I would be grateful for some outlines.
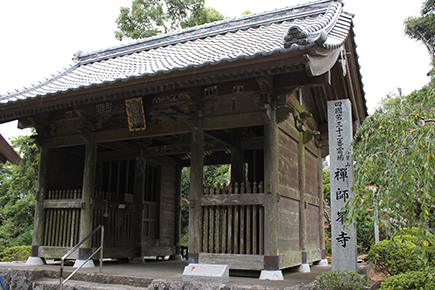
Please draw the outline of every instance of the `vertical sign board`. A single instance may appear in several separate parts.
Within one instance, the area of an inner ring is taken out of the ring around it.
[[[342,270],[357,271],[356,231],[354,221],[350,225],[346,225],[344,205],[352,196],[353,176],[353,162],[351,152],[351,143],[353,135],[352,126],[351,102],[347,99],[344,100],[328,101],[328,126],[329,144],[330,166],[330,186],[331,192],[330,196],[331,204],[331,234],[332,256],[332,270]]]

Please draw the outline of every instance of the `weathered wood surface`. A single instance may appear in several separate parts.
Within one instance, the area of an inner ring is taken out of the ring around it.
[[[56,199],[54,200],[63,199],[81,199],[82,197],[82,190],[80,189],[72,189],[74,190],[68,189],[70,190],[49,190],[46,198],[49,199]]]
[[[46,208],[45,211],[45,229],[43,233],[43,242],[41,245],[45,246],[68,247],[72,247],[79,242],[80,213],[80,208],[75,209],[71,208],[66,209],[64,208]]]
[[[81,200],[73,199],[64,199],[60,200],[44,200],[43,204],[43,208],[66,208],[64,209],[73,208],[80,208],[83,206],[83,202]]]
[[[278,125],[276,121],[276,110],[269,110],[270,122],[264,125],[264,158],[265,162],[264,167],[265,191],[268,196],[264,211],[265,228],[264,237],[264,254],[268,256],[275,256],[279,254],[278,243],[279,232],[278,223],[278,195],[279,173],[279,148],[278,144],[279,142]],[[271,268],[277,268],[279,265],[275,265]]]
[[[50,157],[49,150],[48,146],[44,145],[39,149],[41,149],[40,153],[39,172],[38,170],[39,180],[37,190],[37,194],[35,200],[35,210],[34,227],[32,239],[32,246],[42,246],[44,243],[44,233],[46,230],[46,215],[45,211],[43,207],[45,197],[48,193],[49,167]]]
[[[264,270],[264,255],[254,255],[232,254],[219,254],[203,253],[199,253],[199,263],[212,264],[228,264],[230,269],[249,270]]]
[[[248,182],[246,188],[243,182],[240,187],[237,182],[234,186],[231,184],[227,185],[223,184],[215,186],[206,185],[204,189],[204,194],[201,199],[204,214],[202,219],[203,225],[203,251],[207,253],[246,254],[262,254],[264,250],[263,248],[264,230],[264,203],[267,196],[263,193],[257,193],[263,191],[263,184],[254,182],[253,186]]]
[[[283,269],[298,266],[302,264],[301,255],[299,249],[297,250],[280,251],[279,262],[280,269]]]
[[[299,254],[298,261],[300,261],[299,230],[299,201],[285,197],[281,197],[279,204],[278,211],[279,225],[280,233],[278,242],[279,244],[280,255],[287,252],[298,252]]]
[[[89,137],[90,141],[86,145],[85,160],[85,164],[83,178],[83,194],[82,199],[84,203],[84,207],[81,209],[80,220],[79,239],[82,240],[88,235],[92,232],[92,217],[91,200],[93,193],[95,189],[95,184],[97,161],[97,144],[95,140],[95,135],[92,133]],[[91,240],[87,239],[81,246],[83,248],[91,248]]]
[[[200,206],[200,202],[203,189],[204,152],[204,135],[202,119],[198,119],[198,129],[192,133],[191,144],[192,153],[191,154],[191,165],[190,188],[190,193],[189,197],[190,201],[189,218],[189,262],[197,262],[197,255],[202,249],[202,233],[203,229],[202,216],[202,207]]]
[[[308,204],[306,211],[307,219],[309,221],[311,221],[307,223],[307,234],[306,232],[307,238],[306,245],[307,251],[315,251],[320,250],[321,247],[320,242],[320,238],[319,233],[320,231],[318,219],[319,217],[319,207]]]
[[[265,201],[266,194],[248,194],[244,195],[240,194],[233,194],[229,195],[207,195],[201,197],[201,206],[209,206],[228,205],[226,206],[235,205],[263,205]]]
[[[317,157],[308,150],[306,150],[305,155],[305,164],[306,186],[306,194],[317,198],[319,197],[318,186],[318,171],[317,173],[318,164]]]

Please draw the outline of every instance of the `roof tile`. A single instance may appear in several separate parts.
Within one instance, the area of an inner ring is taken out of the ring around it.
[[[320,45],[327,49],[334,49],[341,46],[349,33],[353,16],[342,11],[343,4],[339,1],[329,1],[323,0],[303,5],[295,6],[264,13],[208,24],[172,33],[134,42],[130,44],[86,54],[74,55],[77,63],[43,82],[22,91],[0,95],[0,104],[12,102],[94,86],[164,73],[168,73],[211,65],[217,65],[224,62],[255,58],[261,56],[287,52],[319,45],[316,39],[326,32],[327,40]],[[303,39],[298,39],[289,33],[289,27],[295,27],[307,36]],[[284,37],[292,40],[285,44]]]

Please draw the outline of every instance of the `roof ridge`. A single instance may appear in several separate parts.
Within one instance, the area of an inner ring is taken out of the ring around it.
[[[166,34],[162,34],[148,38],[138,40],[128,43],[92,52],[80,54],[74,58],[80,65],[129,54],[144,50],[145,43],[155,44],[146,47],[147,50],[156,47],[168,46],[172,44],[186,42],[192,39],[197,39],[203,37],[227,33],[232,31],[239,30],[271,23],[281,22],[283,18],[288,19],[287,17],[271,18],[246,23],[242,23],[229,27],[224,27],[211,34],[209,30],[213,28],[252,19],[269,16],[273,14],[281,13],[290,10],[300,9],[306,7],[311,7],[314,5],[319,5],[334,2],[339,2],[343,5],[342,0],[319,0],[311,2],[280,8],[273,10],[245,15],[192,27],[171,32]],[[293,13],[292,18],[300,17],[304,14],[312,14],[312,10],[294,14]],[[319,8],[319,12],[325,10],[330,6]],[[188,33],[194,33],[185,37],[181,36]],[[203,29],[203,33],[199,32]],[[162,42],[160,40],[167,40]]]

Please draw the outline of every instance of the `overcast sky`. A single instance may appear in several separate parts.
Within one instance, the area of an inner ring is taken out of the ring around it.
[[[116,29],[115,19],[119,16],[119,6],[130,6],[132,0],[78,0],[70,1],[48,0],[30,0],[10,1],[4,0],[0,5],[0,94],[42,81],[63,68],[72,64],[72,56],[76,51],[90,52],[122,44],[115,39],[113,33]],[[407,94],[429,82],[426,75],[429,70],[429,54],[424,46],[404,36],[403,29],[403,21],[409,16],[418,16],[422,4],[420,0],[407,1],[403,0],[346,0],[344,10],[354,14],[354,29],[356,36],[357,49],[369,111],[376,107],[380,99],[391,92],[396,93],[398,87],[402,88],[403,94]],[[206,6],[214,8],[229,17],[239,16],[246,10],[256,13],[294,5],[308,1],[280,0],[254,1],[240,0],[206,0]],[[7,139],[24,132],[15,129],[17,125],[14,121],[12,124],[0,125],[0,133]]]

